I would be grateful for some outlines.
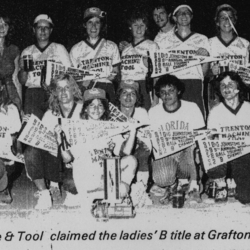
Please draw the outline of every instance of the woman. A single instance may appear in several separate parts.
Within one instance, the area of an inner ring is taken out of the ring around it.
[[[157,44],[151,40],[147,39],[148,31],[148,21],[147,17],[144,13],[138,12],[134,12],[128,21],[130,32],[131,30],[131,41],[122,52],[121,60],[122,58],[121,68],[122,80],[133,80],[139,82],[141,92],[143,96],[144,102],[144,107],[147,111],[151,107],[151,103],[150,92],[149,85],[148,87],[146,81],[148,70],[148,64],[147,59],[149,55],[148,53],[154,53],[158,48]]]
[[[103,198],[104,193],[103,166],[102,156],[111,157],[114,155],[121,156],[121,178],[120,193],[121,197],[125,197],[128,194],[132,180],[134,177],[137,164],[136,159],[132,156],[130,154],[134,144],[136,129],[132,129],[129,138],[126,140],[120,135],[112,137],[112,139],[104,139],[91,143],[92,142],[72,147],[68,150],[65,151],[61,150],[62,157],[65,163],[73,161],[73,176],[77,190],[83,206],[83,208],[88,209],[95,198]],[[102,121],[107,120],[109,115],[108,104],[105,91],[101,89],[95,88],[94,89],[86,90],[84,94],[84,103],[81,114],[81,119],[92,121]],[[61,140],[60,136],[61,128],[58,124],[55,129],[57,136],[58,145],[61,145]]]
[[[239,75],[237,73],[229,71],[220,74],[217,81],[215,90],[221,101],[219,104],[213,107],[208,117],[208,122],[207,127],[210,129],[215,129],[219,132],[221,131],[220,127],[230,127],[231,131],[236,126],[240,126],[249,125],[250,109],[250,103],[245,101],[243,97],[246,87]],[[250,153],[249,153],[231,161],[230,160],[231,170],[231,177],[234,179],[237,186],[236,190],[237,194],[237,199],[242,203],[250,203],[250,170],[249,166],[250,158]],[[227,175],[228,164],[224,164],[210,169],[207,173],[209,178],[217,184],[218,189],[216,193],[215,201],[227,201],[227,187],[225,179]]]
[[[174,49],[187,50],[188,48],[196,51],[196,55],[205,56],[209,56],[209,47],[208,38],[201,34],[191,31],[191,22],[193,18],[193,12],[192,8],[188,5],[184,5],[180,5],[174,9],[173,14],[173,18],[176,24],[176,28],[172,36],[169,36],[168,43],[166,43],[165,49],[169,49],[174,50]],[[205,118],[205,109],[203,97],[203,80],[207,73],[209,67],[208,63],[203,63],[203,64],[187,68],[173,73],[172,75],[174,75],[184,83],[185,87],[185,92],[182,97],[182,99],[188,101],[195,102],[201,110]]]
[[[12,147],[12,152],[20,155],[20,146],[18,142],[14,143],[16,135],[21,128],[21,122],[19,114],[17,107],[13,104],[8,95],[7,86],[0,83],[0,125],[1,131],[8,131],[3,133],[0,132],[1,141],[1,146],[3,146],[2,144],[6,142],[7,147]],[[1,158],[0,159],[0,205],[4,205],[12,203],[12,198],[9,191],[8,186],[8,180],[5,165],[9,164],[9,162]]]
[[[83,93],[85,89],[94,87],[93,85],[97,88],[101,88],[105,90],[107,94],[109,100],[114,104],[115,96],[115,82],[117,79],[119,72],[120,55],[116,44],[111,41],[104,39],[106,31],[106,13],[95,7],[87,9],[84,13],[84,22],[83,26],[86,31],[86,36],[83,41],[80,42],[73,46],[70,52],[70,57],[74,67],[86,70],[96,71],[103,75],[106,75],[106,77],[98,79],[94,77],[90,78],[85,78],[89,80],[82,81],[84,82],[80,84],[80,86]],[[91,79],[93,79],[91,83],[89,79]]]
[[[21,98],[20,100],[21,92],[21,87],[17,79],[17,72],[19,68],[18,65],[19,55],[20,53],[18,47],[10,43],[10,37],[13,29],[10,18],[2,14],[0,17],[0,80],[6,85],[9,96],[12,101],[17,107],[20,113],[21,109]],[[18,87],[19,95],[17,89]]]
[[[217,77],[219,73],[230,70],[228,68],[228,62],[235,63],[244,66],[248,66],[249,56],[249,43],[246,39],[239,37],[235,28],[237,20],[237,11],[231,6],[227,4],[224,4],[217,7],[215,17],[215,22],[217,30],[217,36],[209,39],[210,46],[211,56],[221,58],[228,59],[211,64],[212,78]],[[211,108],[214,104],[219,102],[218,97],[214,95],[214,85],[215,81],[211,81],[209,88],[210,95],[209,96],[209,108]]]
[[[136,158],[138,162],[138,167],[136,175],[136,182],[132,185],[131,190],[131,195],[134,207],[142,207],[145,205],[152,205],[152,202],[145,191],[148,189],[149,176],[150,160],[151,160],[150,156],[152,148],[150,138],[144,135],[146,133],[145,129],[141,128],[137,130],[135,142],[132,153]],[[142,107],[142,103],[139,88],[139,83],[132,80],[127,80],[125,81],[121,81],[119,90],[117,92],[117,106],[123,114],[127,117],[129,121],[134,123],[139,122],[143,124],[149,124],[149,120],[147,111]],[[128,136],[126,133],[124,136]]]

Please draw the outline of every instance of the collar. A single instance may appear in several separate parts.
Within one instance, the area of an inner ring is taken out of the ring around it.
[[[171,110],[171,111],[167,109],[164,105],[164,103],[162,103],[163,107],[164,110],[168,113],[174,113],[180,109],[182,104],[181,105],[181,101],[180,99],[177,107],[175,110]]]
[[[243,104],[243,102],[240,102],[236,109],[233,109],[224,102],[223,103],[224,105],[229,111],[235,115],[237,115],[237,114],[242,106]]]

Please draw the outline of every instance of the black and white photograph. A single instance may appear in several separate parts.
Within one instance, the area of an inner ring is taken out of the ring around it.
[[[234,250],[250,249],[250,45],[250,33],[248,29],[250,22],[250,3],[246,0],[115,0],[1,0],[0,5],[0,250],[80,250],[84,249],[179,250],[185,249]]]

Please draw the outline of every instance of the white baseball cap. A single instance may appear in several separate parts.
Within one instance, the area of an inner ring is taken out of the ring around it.
[[[178,8],[177,6],[173,12],[173,17],[178,11],[178,10],[184,7],[187,7],[185,8],[189,9],[189,10],[192,14],[193,12],[192,8],[188,5],[182,4],[184,5],[179,5]]]
[[[46,14],[42,14],[38,15],[35,19],[33,24],[35,24],[42,20],[44,20],[48,22],[53,25],[54,25],[51,18]]]

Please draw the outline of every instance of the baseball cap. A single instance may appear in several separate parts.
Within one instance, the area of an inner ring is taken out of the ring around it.
[[[231,5],[227,4],[223,4],[219,6],[218,6],[216,10],[215,18],[216,20],[219,14],[222,10],[228,10],[228,9],[232,11],[234,15],[237,15],[237,12]]]
[[[85,90],[84,95],[84,101],[86,101],[96,99],[106,99],[106,93],[103,89],[95,88],[91,88],[93,89],[89,89]]]
[[[0,192],[6,189],[6,188],[8,184],[8,180],[7,175],[5,169],[4,163],[1,160],[0,162]]]
[[[126,81],[122,81],[121,80],[119,89],[123,89],[128,88],[133,89],[138,92],[139,90],[139,86],[138,82],[136,82],[133,80],[124,80]]]
[[[91,19],[89,18],[95,17],[104,18],[106,14],[106,12],[100,10],[102,9],[96,7],[92,7],[87,9],[86,9],[84,13],[84,20]]]
[[[178,10],[184,7],[188,8],[192,14],[193,12],[192,8],[188,5],[182,4],[184,5],[180,5],[174,9],[173,13],[173,17],[178,11]]]
[[[35,24],[40,21],[43,20],[44,20],[48,22],[52,25],[54,25],[51,18],[46,14],[41,14],[39,15],[35,18],[34,23]]]

